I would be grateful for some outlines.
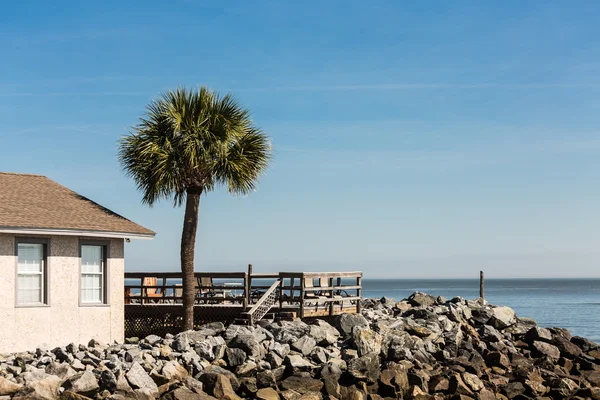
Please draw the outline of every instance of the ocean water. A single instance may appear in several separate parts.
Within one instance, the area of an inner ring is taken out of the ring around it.
[[[491,304],[508,306],[514,309],[520,317],[534,318],[541,327],[565,327],[574,335],[578,335],[600,343],[600,279],[485,279],[485,299]],[[449,299],[456,296],[471,299],[479,297],[479,280],[417,280],[381,279],[363,279],[363,297],[379,298],[386,295],[400,301],[416,291],[421,291],[436,296],[443,296]]]

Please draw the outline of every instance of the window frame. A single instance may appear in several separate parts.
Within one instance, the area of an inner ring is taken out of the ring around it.
[[[78,288],[78,302],[80,307],[110,307],[110,292],[109,288],[110,276],[110,241],[98,240],[80,240],[78,244],[79,259],[78,260],[79,265]],[[103,249],[103,259],[102,284],[102,301],[97,303],[95,302],[86,302],[82,301],[82,279],[83,275],[82,268],[82,246],[101,246]]]
[[[14,237],[14,244],[15,266],[15,281],[14,285],[15,293],[15,308],[27,308],[50,307],[50,264],[50,238],[24,237]],[[43,256],[42,279],[42,301],[39,303],[20,303],[18,294],[19,288],[19,244],[39,244],[43,245]]]

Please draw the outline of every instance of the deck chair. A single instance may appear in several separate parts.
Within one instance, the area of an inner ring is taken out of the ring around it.
[[[321,299],[325,299],[326,297],[327,296],[322,296],[319,291],[315,291],[311,290],[312,291],[307,291],[304,296],[306,300],[310,300],[307,304],[307,306],[315,306],[318,308],[320,302],[317,300]],[[304,288],[307,289],[307,288],[311,289],[315,288],[313,278],[304,278]]]
[[[218,294],[213,288],[213,281],[212,277],[208,276],[205,276],[197,278],[197,284],[198,288],[196,293],[196,297],[197,301],[202,301],[202,298],[214,297]]]
[[[150,302],[154,302],[151,298],[160,298],[164,297],[162,292],[160,294],[160,289],[151,287],[150,289],[145,286],[157,286],[157,277],[144,277],[142,283],[142,297],[147,297],[151,299],[143,299],[143,301]]]
[[[176,285],[174,292],[175,297],[174,302],[177,303],[181,303],[183,302],[182,298],[183,294],[183,289],[182,284],[176,284],[175,287]]]

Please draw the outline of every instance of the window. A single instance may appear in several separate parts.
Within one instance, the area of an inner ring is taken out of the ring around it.
[[[107,246],[101,245],[81,244],[81,293],[80,298],[82,304],[106,304],[106,276]]]
[[[40,305],[47,304],[47,241],[43,240],[38,241],[25,239],[17,239],[17,305]]]

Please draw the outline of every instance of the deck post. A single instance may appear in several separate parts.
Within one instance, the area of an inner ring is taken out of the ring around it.
[[[331,300],[329,304],[329,315],[332,316],[334,315],[334,300],[333,302],[334,295],[334,291],[333,287],[334,283],[334,279],[335,278],[332,277],[328,278],[328,286],[332,288],[329,291],[329,296]]]
[[[247,273],[245,277],[244,284],[244,308],[247,308],[250,303],[250,293],[252,285],[251,281],[252,273],[252,264],[249,264]]]
[[[480,297],[483,301],[484,297],[484,272],[482,271],[480,271]]]
[[[280,288],[279,293],[279,311],[278,315],[280,318],[280,316],[283,311],[283,307],[284,287],[284,278],[280,276],[279,279],[279,284]]]
[[[360,305],[361,299],[360,301],[361,294],[362,276],[358,276],[356,279],[356,284],[358,287],[356,290],[358,299],[356,304],[357,304],[356,308],[356,312],[359,313],[361,312],[361,303]]]
[[[304,313],[305,293],[305,284],[304,273],[302,273],[302,277],[300,283],[300,318],[304,318]]]
[[[340,287],[342,286],[342,279],[343,278],[339,277],[337,279],[337,285],[336,283],[337,288],[338,288],[336,293],[334,294],[337,295],[341,295]],[[344,307],[344,303],[343,299],[340,303],[340,313],[343,309]]]

